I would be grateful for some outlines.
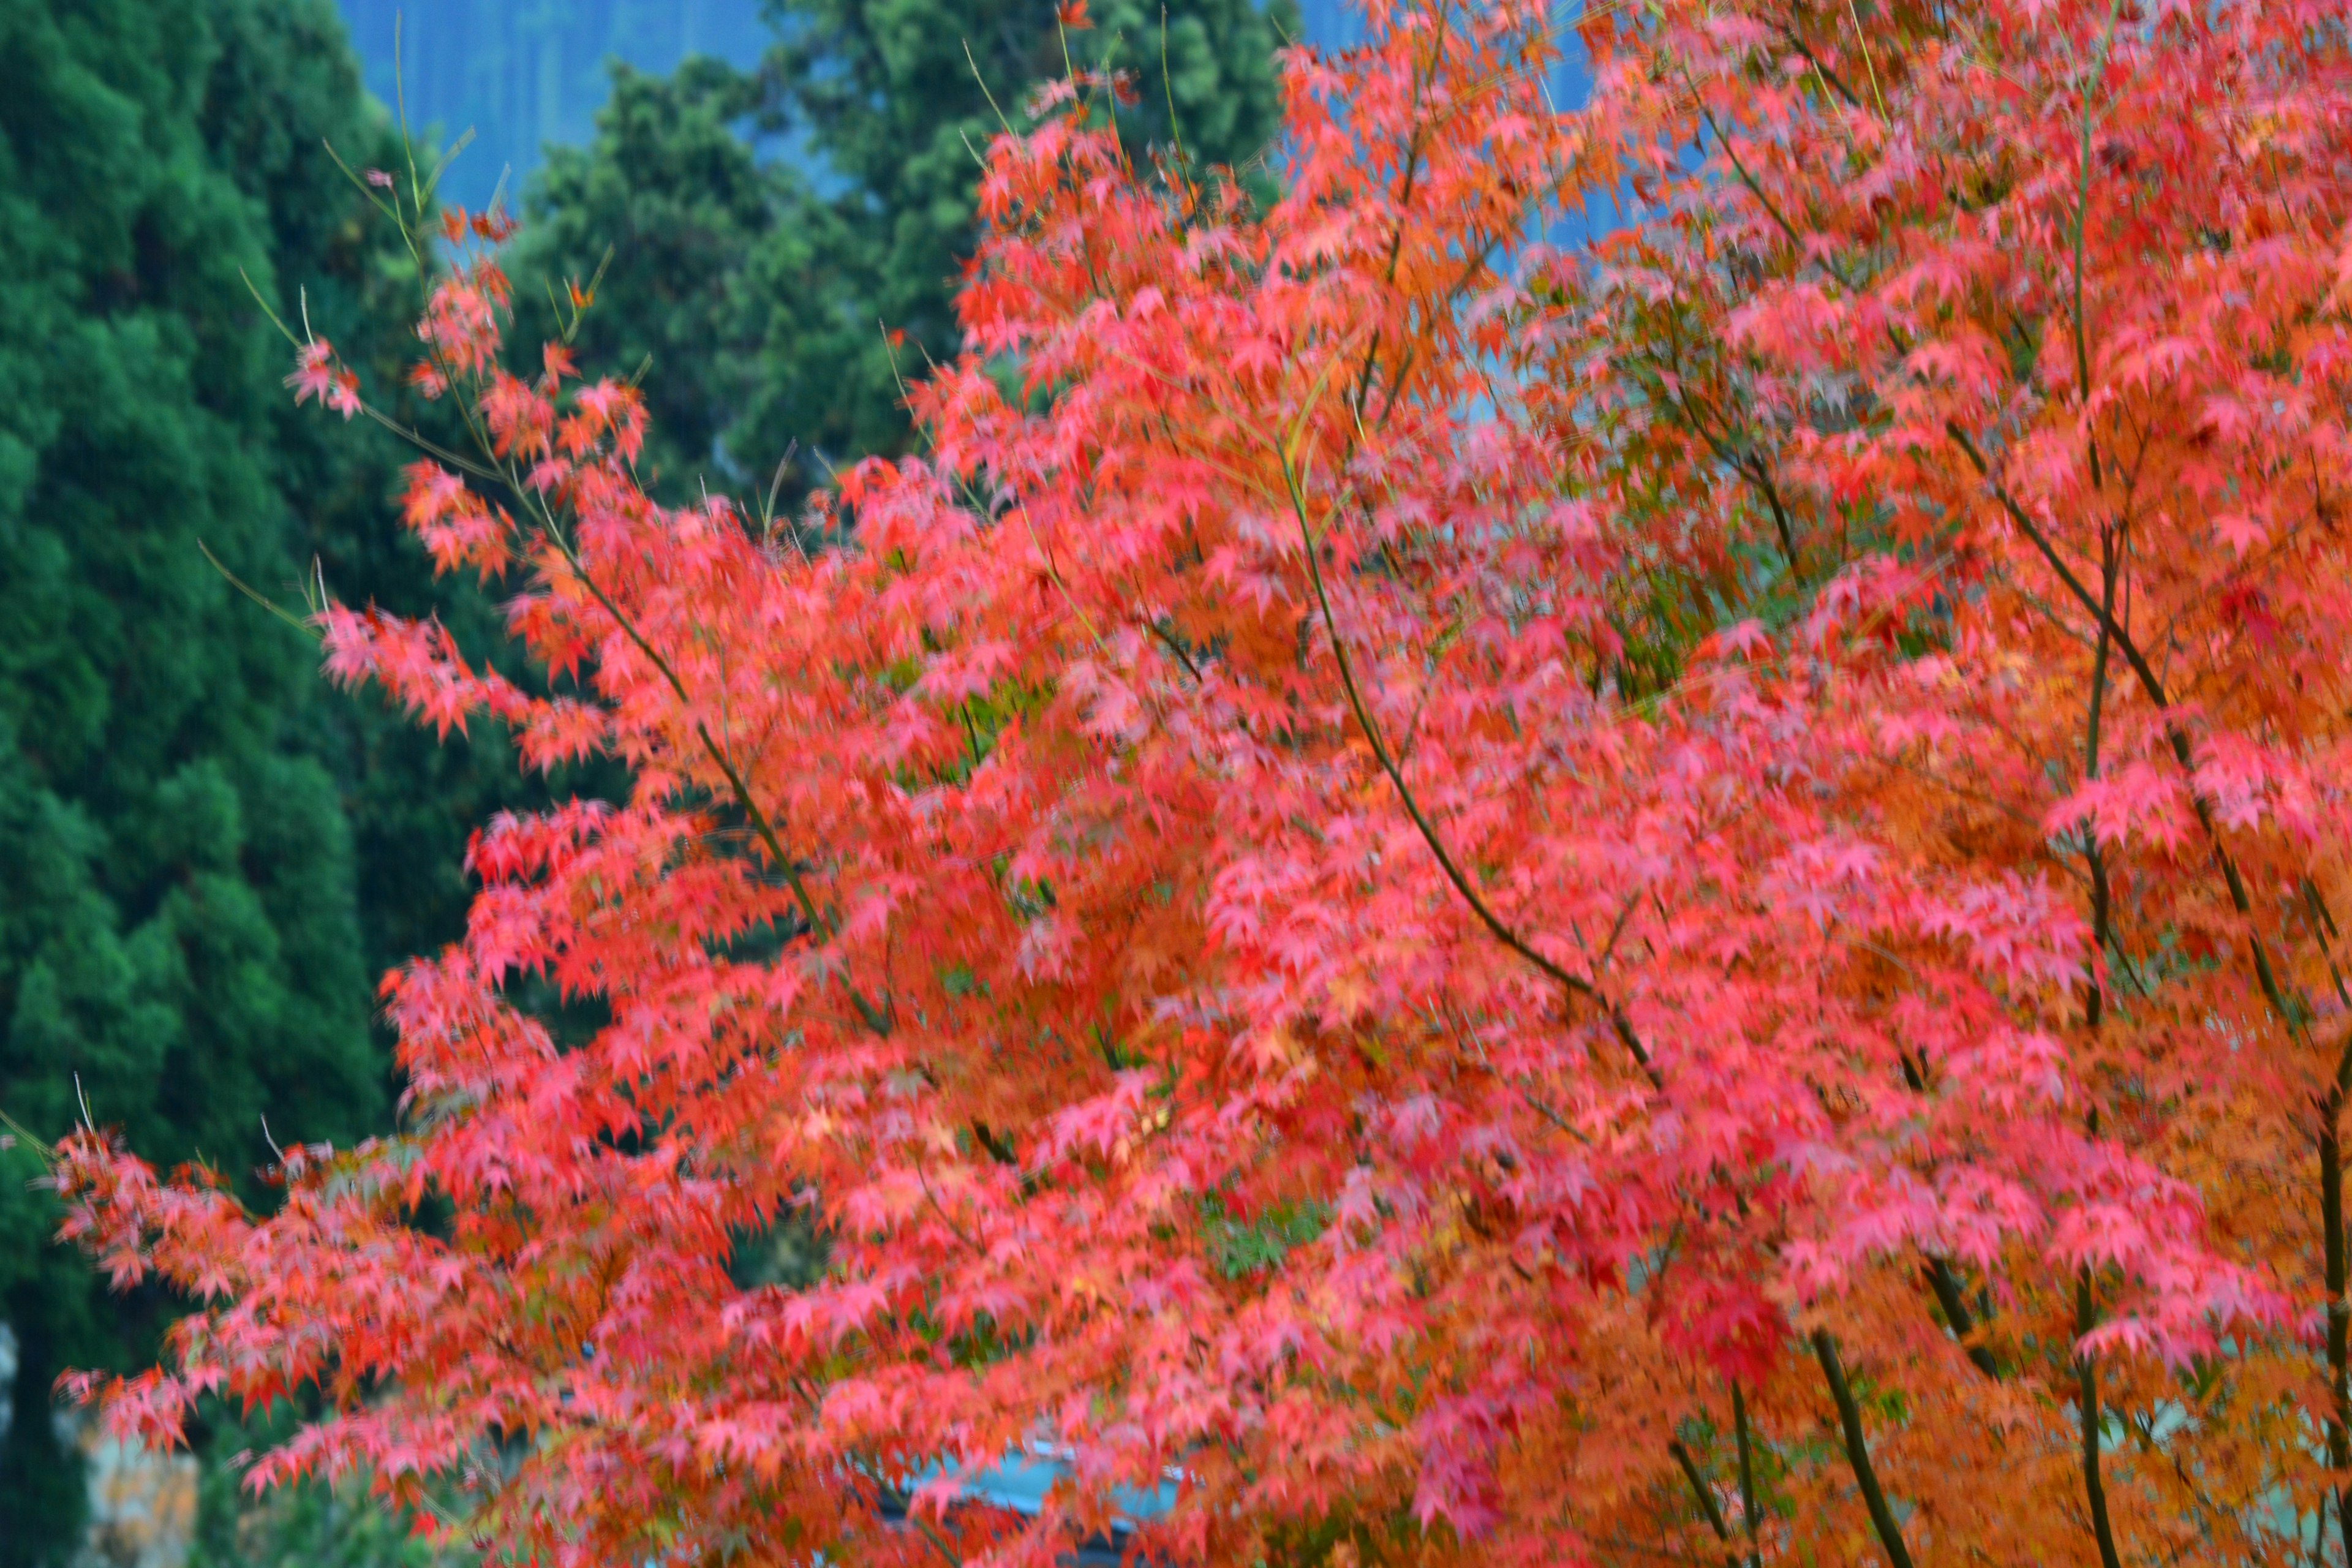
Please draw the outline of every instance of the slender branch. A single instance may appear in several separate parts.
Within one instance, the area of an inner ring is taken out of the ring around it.
[[[2084,1495],[2104,1568],[2120,1568],[2103,1479],[2100,1451],[2103,1422],[2095,1357],[2078,1347],[2076,1354]],[[2098,777],[2101,730],[2122,552],[2117,535],[2103,527],[2101,538],[2102,597],[2085,731],[2085,777]],[[2085,1017],[2087,1030],[2095,1037],[2103,1023],[2105,1009],[2101,969],[2112,938],[2110,886],[2095,825],[2085,824],[2085,849],[2092,879],[2094,954],[2086,987]],[[2095,1326],[2095,1303],[2088,1265],[2079,1269],[2076,1286],[2076,1333],[2078,1341]],[[2097,1111],[2091,1110],[2086,1130],[2097,1135]]]
[[[2347,1268],[2343,1195],[2343,1164],[2340,1118],[2345,1094],[2342,1073],[2323,1101],[2318,1149],[2326,1303],[2326,1341],[2331,1410],[2326,1426],[2326,1443],[2330,1469],[2335,1472],[2339,1520],[2348,1561],[2352,1561],[2352,1512],[2347,1512],[2345,1477],[2352,1468],[2352,1380],[2347,1380],[2347,1361],[2352,1359],[2352,1306],[2347,1303]]]
[[[1200,668],[1173,635],[1157,621],[1142,622],[1148,632],[1164,646],[1197,683],[1203,679]]]
[[[1998,1381],[2002,1375],[2000,1365],[1988,1345],[1970,1342],[1977,1326],[1967,1306],[1958,1279],[1946,1258],[1928,1251],[1922,1271],[1954,1335],[1960,1342],[1969,1361],[1988,1377]],[[1907,1054],[1898,1053],[1906,1084],[1915,1093],[1925,1094],[1927,1090],[1923,1047],[1921,1063],[1915,1065]]]
[[[227,569],[200,538],[195,542],[198,550],[217,574],[237,591],[315,643],[323,640],[320,630],[306,620],[296,616],[248,584]]]
[[[1411,113],[1414,128],[1407,144],[1398,205],[1398,216],[1383,273],[1384,284],[1393,284],[1405,237],[1405,223],[1412,202],[1426,137],[1431,128],[1421,113],[1424,94],[1442,65],[1450,21],[1450,7],[1441,5],[1437,18],[1437,32],[1426,75],[1416,68]],[[1370,339],[1353,397],[1354,416],[1360,424],[1383,339],[1381,328],[1376,325]],[[1392,405],[1396,392],[1392,387],[1387,402]],[[1402,370],[1401,364],[1396,374],[1401,384]]]
[[[2337,1475],[2337,1518],[2347,1563],[2352,1563],[2352,1513],[2347,1513],[2344,1475],[2352,1466],[2352,1375],[2347,1375],[2347,1363],[2352,1363],[2352,1302],[2347,1301],[2347,1267],[2343,1197],[2342,1110],[2352,1091],[2352,1036],[2339,1052],[2334,1079],[2319,1102],[2320,1124],[2317,1144],[2320,1171],[2331,1412],[2326,1429],[2330,1467]],[[2303,888],[2315,938],[2339,1000],[2352,1001],[2332,950],[2333,920],[2314,880],[2305,877]],[[2317,1540],[2324,1540],[2326,1510],[2329,1493],[2323,1493]]]
[[[374,418],[432,454],[503,485],[527,512],[537,512],[541,531],[555,546],[583,585],[663,678],[681,704],[692,709],[692,700],[680,676],[595,579],[555,517],[544,496],[522,480],[508,461],[486,471],[370,410]],[[698,718],[694,730],[706,753],[724,775],[738,805],[770,854],[811,930],[835,935],[838,927],[820,911],[793,858],[786,854],[777,832],[729,756]],[[888,1011],[874,1006],[843,973],[843,984],[860,1017],[874,1033],[886,1036],[892,1031]],[[463,396],[456,403],[478,447],[487,456],[497,448]],[[430,351],[446,384],[455,390],[459,380],[436,347]]]
[[[986,1122],[975,1120],[970,1124],[976,1140],[993,1161],[1002,1165],[1017,1168],[1019,1163],[1015,1150],[1009,1140],[994,1132]]]
[[[939,1537],[929,1523],[919,1518],[913,1509],[908,1508],[906,1516],[930,1546],[950,1568],[961,1568],[961,1561]]]
[[[1961,1342],[1968,1359],[1986,1376],[1998,1382],[2003,1373],[1998,1360],[1988,1345],[1971,1342],[1977,1328],[1967,1306],[1958,1280],[1946,1258],[1929,1253],[1923,1271],[1937,1300],[1956,1337]]]
[[[1804,239],[1747,169],[1731,141],[1702,100],[1696,103],[1709,128],[1717,136],[1740,181],[1757,199],[1776,225],[1790,240],[1801,265],[1807,248]],[[1843,288],[1850,289],[1853,286],[1835,259],[1824,253],[1820,258],[1822,266]],[[1695,85],[1692,90],[1696,101],[1697,96]]]
[[[914,1164],[920,1189],[929,1205],[954,1237],[976,1256],[986,1257],[985,1250],[948,1212],[930,1189],[926,1173],[919,1157]]]
[[[2078,379],[2076,391],[2087,423],[2090,418],[2090,380],[2084,287],[2084,255],[2088,210],[2091,193],[2091,142],[2095,121],[2091,103],[2092,78],[2103,74],[2120,13],[2120,0],[2111,0],[2110,14],[2081,93],[2078,202],[2072,248],[2073,331]],[[2094,490],[2103,489],[2102,463],[2095,433],[2088,441],[2088,460]]]
[[[1825,66],[1793,26],[1783,25],[1780,30],[1784,40],[1811,67],[1826,84],[1832,88],[1852,107],[1858,110],[1865,108],[1860,100],[1834,71]]]
[[[2104,1568],[2120,1568],[2102,1476],[2100,1452],[2102,1420],[2095,1356],[2078,1349],[2076,1358],[2079,1415],[2082,1428],[2082,1462],[2084,1483],[2094,1531]],[[2088,1266],[2077,1273],[2075,1330],[2078,1339],[2095,1326],[2095,1304]]]
[[[2307,876],[2303,880],[2303,890],[2307,907],[2313,917],[2314,932],[2338,1000],[2348,1011],[2352,1011],[2352,994],[2332,952],[2332,939],[2337,934],[2334,921],[2315,881]]]
[[[2102,531],[2102,594],[2085,732],[2085,778],[2095,779],[2099,774],[2101,734],[2115,615],[2115,605],[2121,563],[2120,541]],[[2086,859],[2091,878],[2094,951],[2085,1002],[2086,1026],[2095,1033],[2102,1025],[2105,1010],[2101,968],[2113,938],[2111,892],[2104,852],[2097,840],[2095,823],[2084,824]]]
[[[1318,561],[1318,545],[1297,476],[1288,453],[1277,449],[1286,487],[1300,529],[1308,574],[1350,709],[1378,763],[1391,782],[1445,878],[1495,939],[1572,993],[1603,1010],[1614,1033],[1655,1089],[1664,1089],[1662,1078],[1622,1010],[1602,995],[1593,983],[1568,970],[1535,949],[1496,913],[1456,863],[1410,788],[1362,699],[1344,640],[1340,637]]]
[[[1914,1568],[1913,1562],[1872,1465],[1859,1407],[1848,1385],[1832,1335],[1826,1329],[1815,1331],[1811,1338],[1817,1358],[1827,1380],[1843,1429],[1846,1454],[1874,1530],[1892,1568]]]
[[[1768,468],[1757,458],[1744,472],[1760,489],[1773,516],[1777,531],[1792,575],[1802,584],[1802,572],[1792,524]]]
[[[1748,1539],[1748,1568],[1760,1568],[1759,1529],[1747,1411],[1740,1384],[1736,1380],[1731,1383],[1734,1426],[1744,1527]]]
[[[477,462],[442,446],[364,401],[360,405],[370,419],[444,464],[480,480],[503,484],[526,513],[536,511],[543,531],[592,595],[662,675],[680,702],[691,708],[691,700],[677,672],[597,583],[562,530],[544,497],[522,481],[512,463],[496,458],[496,447],[472,402],[461,394],[454,398],[458,416],[488,463]],[[835,934],[837,927],[821,915],[794,859],[786,854],[775,830],[733,763],[699,719],[694,728],[706,752],[725,776],[738,804],[770,854],[801,909],[809,930]],[[329,143],[328,153],[363,195],[392,217],[415,263],[419,287],[429,305],[433,289],[431,259],[407,219],[396,210],[388,210]],[[864,1022],[877,1035],[889,1035],[893,1025],[887,1007],[877,1008],[851,983],[845,969],[841,976],[845,989]],[[401,107],[403,144],[407,153],[415,216],[421,223],[425,201],[442,172],[436,167],[430,182],[418,183],[403,100]],[[429,335],[426,353],[443,384],[456,394],[464,380]],[[247,278],[247,287],[289,343],[298,341]],[[609,245],[588,288],[591,299],[614,253]],[[583,310],[577,304],[562,339],[568,344],[577,331]],[[458,145],[474,134],[468,130]]]
[[[1465,1022],[1454,1018],[1449,1008],[1444,1020],[1459,1042],[1465,1045],[1475,1054],[1481,1068],[1490,1075],[1512,1089],[1526,1105],[1559,1131],[1585,1147],[1591,1148],[1592,1139],[1544,1100],[1495,1067],[1484,1046]]]
[[[2147,695],[2164,716],[2168,740],[2179,763],[2190,774],[2192,807],[2210,840],[2237,914],[2251,919],[2252,906],[2241,873],[2223,844],[2209,795],[2195,783],[2194,748],[2187,732],[2171,715],[2171,705],[2161,680],[2140,648],[2117,622],[2111,609],[2095,597],[2041,529],[1992,475],[1989,463],[1957,422],[1947,420],[1946,431],[1986,480],[2012,523],[2026,536],[2076,600],[2097,618],[2100,627],[2111,637]],[[2273,1011],[2292,1034],[2303,1034],[2303,1012],[2290,1005],[2278,980],[2262,936],[2249,929],[2249,942],[2257,977]]]
[[[1731,1539],[1730,1532],[1711,1489],[1703,1477],[1687,1447],[1678,1437],[1669,1441],[1668,1449],[1684,1473],[1708,1524],[1719,1540],[1728,1542]]]
[[[1874,100],[1877,104],[1881,119],[1890,119],[1877,79],[1866,36],[1863,29],[1853,0],[1846,0],[1848,13],[1856,28],[1858,44],[1865,63],[1868,82],[1872,88]]]
[[[1685,418],[1703,441],[1727,467],[1757,488],[1768,505],[1792,575],[1801,583],[1801,571],[1793,526],[1767,466],[1749,441],[1748,454],[1736,453],[1702,418],[1687,389],[1678,394],[1665,388],[1663,377],[1652,377],[1656,394],[1680,405]]]
[[[45,1142],[17,1121],[4,1110],[0,1110],[0,1128],[4,1128],[17,1140],[32,1151],[46,1167],[54,1167],[57,1158],[55,1147]]]
[[[752,827],[772,857],[812,929],[833,931],[833,923],[822,916],[793,858],[786,854],[774,829],[728,755],[711,737],[703,721],[695,720],[695,731],[708,756],[721,771]],[[547,533],[583,586],[660,674],[680,702],[691,707],[693,701],[684,683],[666,657],[658,651],[597,582],[568,538],[558,529],[550,527]]]
[[[412,426],[395,420],[371,403],[362,400],[360,411],[373,422],[436,460],[478,479],[503,483],[506,479],[499,472],[466,458],[435,442]]]

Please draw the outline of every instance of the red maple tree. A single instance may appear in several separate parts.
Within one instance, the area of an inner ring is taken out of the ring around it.
[[[1289,51],[1281,198],[1260,211],[1223,174],[1127,148],[1097,81],[1051,88],[1042,127],[990,150],[964,357],[912,389],[927,455],[853,470],[800,521],[648,502],[633,474],[644,413],[625,384],[579,384],[560,344],[529,380],[506,370],[495,227],[434,289],[419,378],[460,406],[480,448],[416,465],[406,515],[445,568],[523,574],[511,627],[562,695],[526,694],[420,623],[329,607],[330,672],[382,686],[441,729],[495,717],[540,764],[597,752],[630,765],[630,796],[485,827],[467,941],[391,978],[407,1126],[359,1150],[294,1149],[268,1215],[85,1131],[60,1152],[71,1231],[126,1281],[155,1274],[195,1299],[162,1370],[89,1384],[123,1429],[168,1439],[200,1395],[259,1402],[315,1386],[324,1409],[254,1473],[362,1472],[394,1497],[458,1482],[461,1533],[552,1562],[1047,1560],[1168,1479],[1177,1500],[1134,1539],[1171,1561],[2294,1562],[2342,1559],[2352,1458],[2340,1111],[2352,1080],[2352,1005],[2334,957],[2347,881],[2352,45],[2336,4],[1670,0],[1584,14],[1591,103],[1550,101],[1556,22],[1534,4],[1373,3],[1360,49]],[[948,1510],[954,1469],[1045,1445],[1066,1473],[1034,1521]],[[736,1255],[795,1215],[826,1239],[814,1280],[752,1283]],[[576,1040],[517,1005],[526,978],[601,1011]],[[316,350],[302,390],[356,396]],[[1604,238],[1566,242],[1579,211],[1614,213]]]

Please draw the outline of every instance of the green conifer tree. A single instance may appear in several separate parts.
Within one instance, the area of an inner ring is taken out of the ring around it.
[[[470,770],[498,763],[411,745],[408,725],[321,688],[309,639],[240,595],[198,548],[257,592],[292,605],[310,560],[375,589],[424,591],[387,503],[399,452],[387,437],[294,410],[281,384],[291,353],[247,289],[362,358],[395,362],[417,292],[322,141],[362,165],[393,158],[389,128],[365,102],[332,0],[0,0],[0,1108],[36,1137],[55,1137],[83,1112],[165,1152],[245,1173],[268,1155],[263,1117],[278,1140],[350,1140],[388,1115],[382,1055],[368,1031],[373,971],[455,921]],[[65,1365],[121,1364],[146,1352],[174,1304],[150,1295],[112,1298],[82,1259],[48,1243],[57,1217],[29,1141],[0,1152],[0,1316],[16,1351],[0,1437],[0,1568],[66,1562],[79,1539],[86,1495],[79,1462],[52,1420],[50,1384]]]

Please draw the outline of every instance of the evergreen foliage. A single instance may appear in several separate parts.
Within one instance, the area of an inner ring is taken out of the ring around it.
[[[389,129],[366,102],[331,0],[0,0],[0,1107],[32,1135],[54,1140],[88,1109],[179,1159],[203,1152],[235,1173],[268,1158],[262,1118],[279,1140],[351,1139],[389,1114],[380,1051],[369,1040],[371,985],[382,967],[459,929],[464,834],[512,770],[499,743],[443,751],[393,717],[321,689],[311,642],[244,597],[205,561],[200,543],[243,583],[289,605],[310,561],[412,611],[457,605],[458,625],[479,621],[478,603],[435,590],[386,506],[399,451],[381,432],[328,427],[291,409],[280,383],[290,353],[246,285],[361,358],[396,359],[417,282],[321,143],[329,138],[357,163],[391,158]],[[86,1509],[79,1464],[52,1417],[50,1385],[58,1370],[147,1355],[173,1304],[158,1295],[112,1299],[80,1258],[48,1244],[58,1214],[24,1143],[0,1153],[0,1310],[19,1352],[0,1458],[0,1566],[64,1562]]]
[[[1163,11],[1135,0],[1063,11],[1049,0],[770,0],[778,42],[754,74],[704,58],[664,79],[620,67],[592,146],[553,150],[531,194],[516,263],[519,341],[553,334],[563,279],[588,281],[613,252],[581,337],[583,364],[625,372],[642,364],[654,435],[646,469],[658,494],[683,500],[702,485],[762,490],[788,456],[785,495],[794,496],[845,458],[903,450],[910,437],[901,388],[959,348],[952,294],[972,251],[979,155],[1004,128],[1025,129],[1032,86],[1079,68],[1125,71],[1134,90],[1117,120],[1130,146],[1168,149],[1260,179],[1281,112],[1272,54],[1298,26],[1292,0],[1177,0]],[[759,131],[793,155],[760,158],[740,132]]]

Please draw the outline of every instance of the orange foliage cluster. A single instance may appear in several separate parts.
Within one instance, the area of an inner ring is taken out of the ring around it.
[[[631,766],[630,797],[486,827],[468,937],[387,983],[409,1092],[406,1131],[354,1151],[294,1150],[268,1215],[86,1133],[63,1152],[73,1230],[127,1281],[154,1273],[200,1299],[163,1369],[100,1390],[124,1428],[168,1436],[199,1394],[324,1400],[258,1475],[362,1469],[395,1495],[454,1478],[479,1538],[564,1563],[1049,1561],[1138,1488],[1178,1490],[1137,1546],[1170,1562],[2342,1563],[2351,1474],[2341,1111],[2352,1078],[2352,998],[2340,973],[2350,783],[2352,47],[2337,0],[1664,1],[1584,15],[1593,100],[1562,113],[1543,90],[1560,41],[1531,4],[1374,3],[1361,50],[1289,52],[1283,196],[1263,212],[1178,153],[1139,167],[1088,82],[988,161],[988,241],[963,299],[971,353],[913,390],[929,454],[854,470],[801,523],[649,503],[631,471],[644,416],[628,386],[501,369],[502,279],[486,250],[444,279],[425,318],[423,384],[462,401],[480,453],[416,467],[408,516],[445,568],[527,572],[511,626],[566,695],[537,697],[465,660],[437,626],[330,607],[329,665],[447,726],[494,714],[541,765],[596,752]],[[1060,1454],[1067,1477],[1034,1521],[951,1509],[951,1473],[1027,1444]],[[823,1278],[786,1289],[730,1273],[743,1238],[799,1213],[830,1238]],[[530,976],[602,1011],[572,1038],[515,1004]],[[1631,213],[1601,241],[1550,244],[1583,205]],[[332,403],[345,384],[322,350],[297,385]]]

